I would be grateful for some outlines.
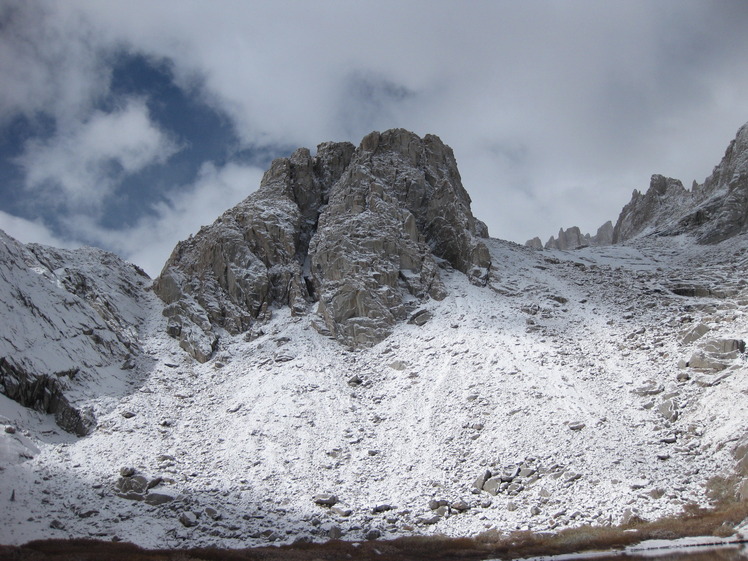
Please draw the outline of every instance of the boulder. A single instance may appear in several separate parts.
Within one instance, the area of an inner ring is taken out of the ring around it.
[[[492,495],[495,496],[500,492],[502,483],[502,479],[499,475],[495,477],[492,477],[486,480],[482,488],[483,490]]]
[[[641,397],[656,395],[664,391],[664,386],[655,381],[650,379],[645,381],[642,385],[631,391],[636,395],[643,396]]]
[[[338,499],[336,495],[328,493],[321,493],[323,494],[318,494],[313,497],[314,503],[321,506],[331,507],[338,503]]]
[[[330,508],[331,512],[339,516],[346,517],[351,516],[353,512],[352,509],[344,507],[338,506],[334,506]]]
[[[432,313],[427,310],[423,309],[417,311],[413,313],[408,321],[408,323],[414,324],[418,326],[422,326],[432,319]]]
[[[698,370],[715,371],[720,371],[726,369],[730,364],[726,361],[709,353],[705,353],[702,351],[698,351],[693,353],[687,363],[688,367]]]
[[[486,470],[481,474],[479,475],[473,483],[473,487],[477,489],[482,490],[486,481],[490,479],[492,475],[492,471]]]
[[[745,353],[745,341],[738,339],[712,339],[703,342],[699,349],[692,354],[687,364],[688,367],[698,370],[707,371],[719,371],[724,370],[730,366],[733,361],[741,356]]]
[[[681,333],[681,344],[686,345],[694,342],[698,340],[708,333],[711,329],[706,324],[702,323],[697,323],[697,324],[686,330]]]
[[[174,490],[160,488],[155,491],[149,491],[144,498],[144,502],[152,506],[157,506],[172,502],[177,498],[177,494]]]
[[[198,521],[197,517],[194,513],[189,511],[185,511],[180,514],[179,519],[180,523],[187,528],[196,526],[198,525]]]
[[[678,407],[676,402],[672,399],[667,399],[658,406],[657,410],[666,420],[670,422],[674,422],[678,419],[679,415]]]
[[[206,507],[203,511],[204,514],[211,519],[215,521],[223,519],[222,518],[222,516],[220,512],[214,508],[210,507]]]
[[[149,480],[140,475],[135,475],[128,477],[121,477],[114,486],[122,494],[134,493],[139,494],[145,494],[148,489]]]
[[[458,512],[462,512],[466,511],[470,509],[470,505],[465,501],[460,499],[455,501],[450,504],[450,508]]]
[[[744,340],[736,339],[714,339],[706,342],[703,346],[703,350],[710,353],[722,355],[728,355],[733,358],[737,358],[741,354],[745,353],[746,345]]]
[[[500,477],[502,482],[512,482],[519,474],[520,470],[520,466],[506,466],[502,472]]]

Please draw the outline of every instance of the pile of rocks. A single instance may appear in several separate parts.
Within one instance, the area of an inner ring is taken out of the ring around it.
[[[484,492],[494,496],[501,494],[512,496],[518,495],[544,477],[551,477],[558,479],[565,475],[565,481],[571,483],[581,478],[581,474],[568,472],[561,464],[554,464],[549,467],[539,464],[535,458],[528,458],[523,461],[498,468],[487,469],[476,478],[472,485],[474,494]],[[578,429],[571,426],[572,430],[580,430],[584,425]]]
[[[168,481],[161,477],[147,477],[141,474],[137,473],[133,467],[127,466],[120,469],[120,476],[114,485],[114,489],[117,496],[128,500],[141,501],[153,506],[157,506],[174,501],[180,495],[171,487],[167,486]]]

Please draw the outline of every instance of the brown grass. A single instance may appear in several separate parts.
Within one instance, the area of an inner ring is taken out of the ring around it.
[[[181,550],[145,550],[131,544],[80,539],[35,541],[22,546],[0,546],[0,561],[99,561],[301,561],[373,560],[402,561],[464,561],[491,558],[513,559],[523,557],[620,548],[650,539],[671,539],[690,536],[728,536],[732,534],[734,526],[748,518],[748,502],[735,502],[734,498],[712,509],[704,509],[694,505],[687,506],[682,514],[651,522],[633,520],[626,525],[609,527],[586,526],[563,530],[554,534],[540,534],[529,532],[514,532],[506,534],[493,529],[473,538],[449,538],[442,536],[420,536],[404,537],[389,541],[351,542],[334,540],[323,544],[301,544],[289,546],[228,550],[212,548]],[[710,553],[711,559],[719,558],[714,554]],[[729,553],[720,558],[729,559]]]

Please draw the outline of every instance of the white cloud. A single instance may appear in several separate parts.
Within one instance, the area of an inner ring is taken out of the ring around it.
[[[33,120],[40,113],[45,113],[61,123],[71,123],[85,116],[96,101],[107,92],[111,73],[102,54],[113,46],[106,38],[97,34],[101,31],[83,12],[28,0],[6,0],[0,4],[0,74],[3,78],[0,90],[0,127],[19,114]]]
[[[26,172],[26,187],[31,190],[43,190],[56,202],[76,208],[76,212],[98,209],[123,177],[141,170],[149,165],[164,162],[178,150],[176,144],[150,121],[147,107],[143,101],[131,99],[121,108],[111,113],[95,111],[85,120],[45,141],[33,140],[27,143],[24,153],[19,159]]]
[[[245,143],[260,146],[310,146],[326,140],[358,140],[370,130],[401,126],[422,134],[435,133],[454,148],[465,185],[493,235],[520,241],[537,234],[545,238],[562,226],[578,225],[588,232],[616,215],[634,188],[646,189],[652,172],[701,181],[717,162],[738,127],[748,119],[747,4],[728,0],[718,4],[665,0],[478,1],[466,3],[436,0],[365,3],[324,0],[312,3],[277,0],[273,2],[176,0],[115,2],[69,1],[56,3],[8,2],[20,14],[14,33],[0,34],[0,75],[12,77],[0,89],[0,112],[37,110],[49,106],[69,134],[81,134],[91,121],[92,103],[109,85],[105,54],[121,49],[171,60],[177,81],[228,116]],[[73,197],[77,186],[89,194],[107,156],[88,144],[89,156],[55,145],[38,158],[39,172],[30,170],[30,181],[38,183],[57,173]],[[146,154],[135,149],[130,160],[135,168]],[[167,226],[174,214],[165,210],[161,214]],[[522,157],[511,157],[518,146]]]
[[[203,166],[195,183],[171,194],[169,202],[157,205],[154,209],[154,215],[142,218],[132,226],[121,230],[113,230],[102,227],[93,220],[77,217],[66,224],[67,228],[78,237],[85,239],[99,239],[104,246],[143,268],[152,277],[157,276],[173,249],[177,241],[185,239],[198,230],[201,226],[212,223],[219,215],[245,198],[259,186],[263,171],[255,167],[229,164],[220,168],[208,162]]]
[[[58,237],[53,233],[42,223],[38,221],[32,221],[12,215],[0,210],[0,228],[12,237],[23,243],[37,243],[56,247],[73,249],[82,245],[72,241]]]

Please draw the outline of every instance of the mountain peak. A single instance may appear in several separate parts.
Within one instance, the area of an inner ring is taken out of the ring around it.
[[[316,305],[311,324],[317,329],[352,347],[372,346],[387,337],[395,323],[406,318],[427,297],[442,299],[445,290],[439,274],[439,264],[450,266],[468,275],[474,283],[485,284],[491,264],[487,248],[479,239],[488,235],[485,225],[472,216],[469,196],[462,185],[453,152],[434,135],[421,137],[402,128],[368,134],[356,149],[349,143],[321,143],[315,156],[302,147],[290,157],[275,160],[264,176],[259,190],[191,238],[178,244],[153,287],[167,305],[165,313],[170,319],[169,332],[180,339],[181,346],[201,362],[209,359],[215,349],[221,328],[232,334],[247,332],[268,318],[273,306],[290,306],[295,314],[306,315]]]

